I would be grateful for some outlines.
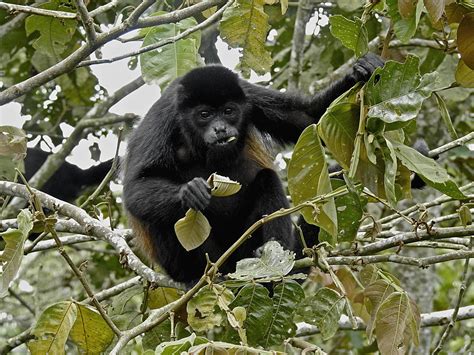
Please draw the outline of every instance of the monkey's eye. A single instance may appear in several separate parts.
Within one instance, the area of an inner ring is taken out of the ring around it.
[[[210,113],[211,112],[207,111],[204,110],[200,112],[200,117],[203,118],[208,118],[210,117]]]
[[[233,113],[233,109],[231,108],[225,108],[224,110],[224,114],[227,115],[229,115]]]

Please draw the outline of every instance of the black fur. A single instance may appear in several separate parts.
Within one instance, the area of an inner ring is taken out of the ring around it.
[[[41,191],[67,202],[72,202],[79,197],[86,188],[100,183],[111,168],[113,160],[109,160],[87,169],[82,169],[65,161],[42,187]],[[47,158],[51,153],[46,152],[38,148],[28,148],[25,160],[25,176],[28,181],[43,164]]]
[[[186,282],[193,281],[202,275],[206,264],[205,254],[208,253],[211,261],[215,261],[249,226],[264,215],[289,206],[281,183],[275,171],[261,161],[252,144],[262,145],[261,140],[253,137],[250,132],[256,129],[284,142],[295,142],[304,128],[317,120],[333,100],[360,80],[367,80],[375,68],[384,64],[376,55],[368,55],[358,60],[351,73],[311,99],[299,94],[288,94],[251,84],[238,78],[234,73],[220,66],[210,66],[196,69],[171,84],[149,111],[145,118],[130,137],[124,175],[124,203],[141,243],[153,260],[157,261],[174,280]],[[277,219],[264,225],[236,252],[220,271],[226,273],[233,270],[238,259],[252,256],[254,251],[268,240],[278,240],[286,249],[301,250],[293,236],[291,220],[287,217]],[[203,245],[189,253],[179,244],[174,231],[174,223],[184,215],[188,207],[203,211],[212,228],[210,236]],[[214,172],[226,176],[241,183],[242,189],[235,195],[228,197],[211,197],[206,179]]]

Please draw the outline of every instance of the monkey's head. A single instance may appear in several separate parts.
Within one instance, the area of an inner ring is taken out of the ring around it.
[[[241,149],[245,140],[247,128],[246,119],[250,105],[247,103],[245,95],[239,84],[238,76],[230,70],[220,66],[209,66],[192,70],[181,79],[177,92],[177,101],[182,131],[195,150],[201,152],[205,151],[209,153],[224,156]]]

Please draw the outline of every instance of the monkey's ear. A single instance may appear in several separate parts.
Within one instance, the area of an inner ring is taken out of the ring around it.
[[[188,106],[189,101],[190,99],[189,95],[189,91],[181,84],[180,83],[177,87],[176,92],[176,102],[178,106],[179,107],[183,107]]]

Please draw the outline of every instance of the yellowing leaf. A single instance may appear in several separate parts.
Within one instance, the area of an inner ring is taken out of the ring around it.
[[[182,246],[188,251],[195,249],[204,243],[204,242],[209,236],[211,229],[211,227],[206,217],[199,211],[189,209],[186,213],[185,217],[181,218],[175,224],[175,232],[178,239]]]
[[[36,338],[28,343],[28,347],[33,355],[40,354],[64,354],[65,352],[64,347],[72,327],[77,317],[77,307],[75,303],[70,301],[64,301],[49,306],[41,315],[32,331],[32,333]]]
[[[242,48],[241,68],[249,75],[249,69],[253,69],[257,74],[264,74],[269,71],[272,63],[272,59],[270,53],[265,47],[266,40],[269,27],[268,20],[268,16],[264,11],[265,0],[238,0],[231,6],[225,10],[220,25],[220,35],[224,41],[234,48]]]
[[[232,180],[227,177],[223,176],[213,173],[207,181],[211,187],[211,195],[218,197],[223,197],[232,195],[236,193],[241,189],[241,185],[237,182]]]
[[[469,88],[474,88],[474,70],[470,68],[466,65],[462,59],[460,59],[455,74],[455,78],[457,83],[459,83],[462,87]]]

